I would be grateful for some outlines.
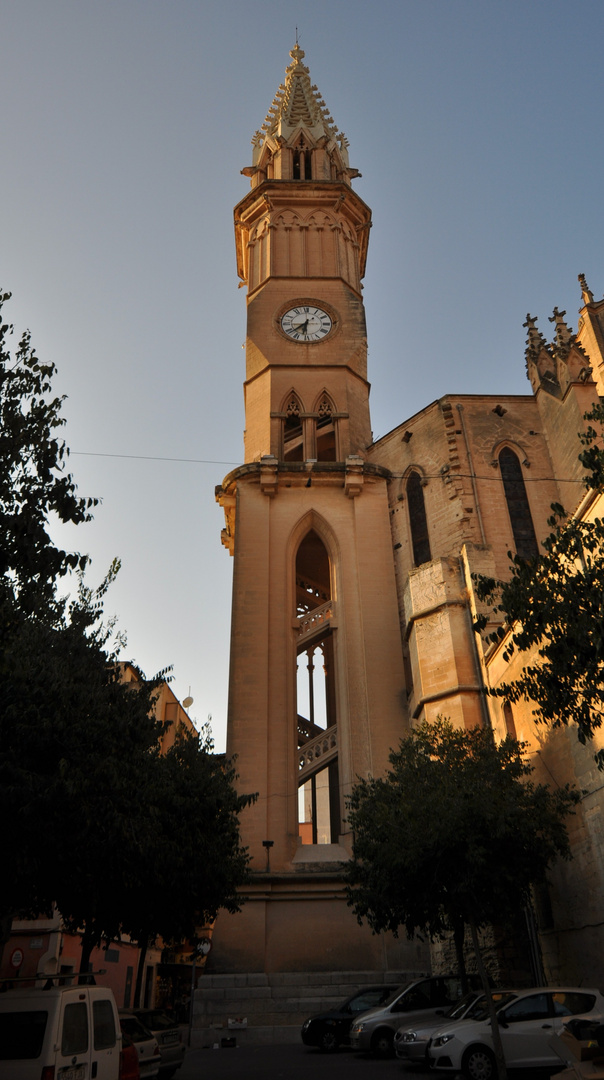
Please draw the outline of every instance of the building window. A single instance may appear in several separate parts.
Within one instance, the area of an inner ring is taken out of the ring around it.
[[[292,394],[287,405],[285,418],[283,422],[283,461],[303,461],[303,427],[300,404],[296,396]]]
[[[407,483],[407,492],[414,564],[418,566],[431,560],[431,554],[422,482],[419,472],[413,471],[409,476]]]
[[[510,703],[506,701],[503,706],[503,712],[506,731],[507,735],[516,740],[517,736],[515,723],[513,715],[513,711]]]
[[[328,397],[324,394],[318,405],[316,425],[316,461],[337,461],[336,433],[335,422],[333,418],[333,411],[332,404]]]
[[[530,559],[538,556],[538,548],[522,471],[518,457],[510,448],[504,447],[499,455],[499,462],[516,551],[517,555],[524,559]]]
[[[328,552],[317,533],[311,529],[301,542],[296,558],[296,615],[301,621],[301,633],[296,646],[297,684],[296,702],[298,759],[300,763],[298,810],[299,834],[303,844],[323,844],[336,843],[340,832],[339,798],[339,783],[337,749],[325,761],[322,748],[329,729],[335,735],[337,722],[336,711],[334,636],[330,629],[331,570]],[[311,757],[311,767],[300,758]]]
[[[311,150],[305,147],[303,138],[301,138],[298,147],[293,150],[293,179],[297,180],[312,179],[312,173]]]

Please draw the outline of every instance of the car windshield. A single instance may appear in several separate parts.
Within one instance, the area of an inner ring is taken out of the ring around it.
[[[162,1031],[175,1028],[178,1026],[176,1021],[161,1011],[153,1011],[139,1014],[139,1018],[142,1022],[149,1030],[153,1031],[157,1030]]]
[[[488,1008],[485,995],[481,995],[477,1000],[475,1005],[471,1007],[465,1019],[472,1019],[480,1021],[488,1019]],[[516,997],[515,992],[503,992],[493,992],[492,997],[497,1011],[507,1004]]]
[[[444,1013],[444,1017],[448,1019],[458,1019],[463,1017],[469,1005],[476,1000],[477,996],[476,992],[470,992],[455,1003]]]
[[[384,1007],[388,1006],[394,1002],[413,984],[409,983],[403,988],[399,987],[394,990],[383,1002]]]
[[[148,1041],[153,1037],[148,1029],[134,1016],[120,1016],[120,1021],[121,1029],[129,1035],[133,1042],[141,1042]]]

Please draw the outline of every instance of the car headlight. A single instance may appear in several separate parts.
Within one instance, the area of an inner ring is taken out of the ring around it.
[[[417,1033],[413,1030],[409,1030],[401,1033],[399,1040],[406,1043],[410,1043],[416,1041],[417,1037]]]
[[[361,1023],[355,1025],[351,1028],[352,1032],[357,1034],[361,1032],[364,1028],[365,1025]]]
[[[312,1020],[308,1019],[303,1023],[302,1030],[307,1030],[311,1023],[311,1021]]]
[[[442,1035],[435,1039],[432,1045],[435,1047],[439,1047],[444,1045],[454,1038],[454,1034],[451,1033]]]

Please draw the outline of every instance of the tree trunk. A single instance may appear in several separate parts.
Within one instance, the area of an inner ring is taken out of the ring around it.
[[[493,999],[487,973],[482,958],[475,921],[470,918],[469,923],[478,970],[486,998],[491,1028],[492,1039],[498,1076],[499,1080],[507,1080],[507,1073],[500,1031]]]
[[[140,936],[138,943],[139,947],[139,955],[133,1005],[134,1008],[140,1008],[140,1004],[146,955],[148,947],[148,934]]]
[[[87,925],[81,937],[81,952],[78,984],[88,984],[94,982],[94,977],[90,975],[88,970],[90,962],[91,953],[97,942],[94,929],[89,929]]]
[[[12,912],[3,914],[0,920],[0,964],[2,963],[3,953],[4,949],[10,938],[12,928],[13,914]]]
[[[453,934],[458,973],[461,984],[462,994],[466,995],[469,991],[468,977],[465,962],[464,948],[465,928],[465,922],[461,919],[455,923]]]

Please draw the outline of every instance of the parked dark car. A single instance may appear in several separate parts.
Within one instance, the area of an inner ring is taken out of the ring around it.
[[[156,1038],[159,1046],[160,1058],[159,1074],[160,1080],[167,1080],[174,1075],[183,1062],[185,1055],[185,1046],[182,1040],[182,1034],[177,1022],[161,1009],[150,1008],[133,1010],[135,1015]]]
[[[381,1004],[398,988],[394,984],[382,984],[362,988],[340,1005],[311,1017],[304,1022],[301,1031],[302,1040],[305,1045],[316,1047],[324,1051],[332,1051],[349,1042],[349,1029],[355,1016]]]

